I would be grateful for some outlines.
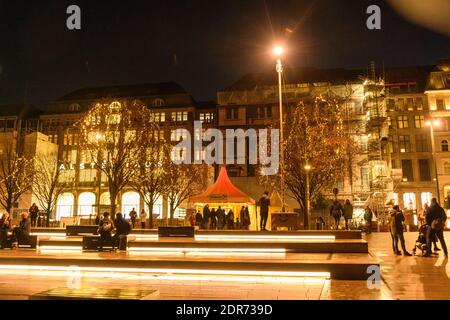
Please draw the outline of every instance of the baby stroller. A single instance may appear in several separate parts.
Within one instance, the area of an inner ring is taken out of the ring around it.
[[[415,243],[415,245],[412,251],[413,251],[413,255],[415,255],[417,249],[418,249],[422,252],[422,256],[426,255],[427,251],[427,233],[429,226],[427,225],[422,225],[419,229],[419,235]]]

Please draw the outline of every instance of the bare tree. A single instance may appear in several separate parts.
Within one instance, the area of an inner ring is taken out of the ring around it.
[[[311,202],[315,201],[321,191],[333,185],[344,178],[348,169],[348,154],[356,152],[356,142],[349,138],[343,122],[343,108],[337,99],[330,97],[316,97],[312,103],[308,104],[300,103],[291,110],[286,122],[285,159],[285,186],[290,191],[290,195],[298,202],[304,214],[304,225],[307,229],[309,225],[309,218],[306,211],[307,195],[307,174],[309,174],[309,197]],[[273,176],[260,176],[263,184],[271,186],[275,189],[280,189],[280,182],[279,175]],[[312,169],[308,172],[304,169],[307,163]]]
[[[34,160],[34,167],[35,171],[33,179],[33,193],[36,197],[40,206],[46,214],[48,223],[50,215],[54,210],[56,206],[58,198],[60,195],[72,189],[74,185],[74,179],[67,173],[62,170],[58,163],[57,156],[53,154],[44,155],[38,154]]]
[[[207,166],[204,164],[199,165],[191,164],[178,164],[172,161],[171,156],[165,156],[165,165],[164,180],[166,193],[169,204],[170,221],[171,225],[173,222],[174,214],[177,208],[190,197],[199,193],[205,189],[208,179],[208,173]]]
[[[153,212],[154,206],[159,197],[166,193],[167,184],[165,178],[165,165],[166,161],[164,158],[168,153],[168,148],[170,147],[159,135],[156,129],[155,134],[149,133],[149,138],[143,141],[144,145],[143,152],[138,161],[139,165],[134,176],[131,181],[133,187],[142,197],[149,210],[149,222],[150,228],[153,228]]]
[[[18,154],[14,143],[10,143],[8,144],[4,143],[0,156],[0,204],[10,215],[14,205],[24,193],[31,190],[33,178],[32,160],[29,158]]]
[[[74,129],[79,131],[80,142],[79,140],[80,149],[89,153],[92,161],[95,165],[97,169],[102,171],[106,175],[109,189],[111,204],[110,208],[112,216],[116,213],[117,197],[119,193],[125,186],[129,185],[139,166],[139,158],[145,145],[144,141],[148,136],[149,126],[153,126],[150,116],[150,112],[144,104],[136,99],[132,102],[127,100],[113,101],[106,100],[98,103],[76,124]]]

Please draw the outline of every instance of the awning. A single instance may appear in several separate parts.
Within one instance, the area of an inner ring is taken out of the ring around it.
[[[190,203],[238,203],[255,204],[255,200],[253,199],[233,185],[229,178],[225,167],[222,167],[217,181],[204,192],[199,195],[191,197],[189,200]]]

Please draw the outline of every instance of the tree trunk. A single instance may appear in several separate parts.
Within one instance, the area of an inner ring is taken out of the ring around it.
[[[111,219],[114,219],[116,212],[116,206],[117,194],[114,190],[112,193],[110,189],[110,202],[111,200],[110,209],[110,215]]]
[[[152,229],[153,229],[153,209],[154,205],[153,203],[149,203],[148,205],[149,213],[149,228]]]

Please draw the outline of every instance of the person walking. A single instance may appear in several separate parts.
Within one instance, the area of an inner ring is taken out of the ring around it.
[[[146,228],[146,224],[147,214],[144,209],[142,209],[139,217],[140,218],[141,228],[141,229],[145,229]]]
[[[131,232],[131,227],[130,223],[126,221],[123,217],[121,213],[117,213],[116,215],[116,219],[114,220],[115,232],[114,236],[112,238],[112,248],[114,252],[116,248],[119,250],[126,251],[127,244],[126,241],[126,236],[130,234]]]
[[[408,256],[412,256],[406,249],[404,235],[403,236],[404,228],[404,224],[405,218],[403,214],[398,205],[395,205],[390,215],[389,220],[389,225],[392,239],[393,243],[393,248],[394,254],[398,255],[402,255],[398,248],[398,242],[400,241],[401,246],[403,251],[403,255]]]
[[[133,229],[135,228],[136,221],[137,217],[137,211],[136,213],[135,208],[133,208],[130,212],[129,214]]]
[[[436,235],[436,233],[431,239],[432,246],[434,249],[429,253],[431,254],[431,252],[435,252],[441,251],[437,244],[438,239]],[[426,204],[425,203],[423,217],[423,222],[421,223],[427,225],[426,218],[427,212],[428,214],[429,206]],[[432,227],[430,226],[428,226],[428,229]]]
[[[341,217],[343,214],[344,212],[341,203],[337,200],[336,199],[330,208],[330,216],[332,216],[335,222],[335,230],[339,230],[339,226]]]
[[[366,228],[366,233],[369,234],[371,233],[372,225],[373,213],[369,206],[366,206],[365,210],[364,217]]]
[[[429,227],[427,233],[427,251],[426,256],[431,256],[431,243],[436,236],[441,244],[445,257],[448,257],[448,252],[445,240],[443,230],[444,232],[445,225],[447,218],[446,214],[443,208],[437,203],[437,199],[434,198],[431,200],[431,204],[427,211],[426,216],[426,222]]]
[[[353,219],[353,207],[349,200],[348,199],[345,201],[344,208],[344,212],[345,226],[346,230],[350,230],[349,221]]]
[[[6,212],[2,217],[0,221],[0,249],[4,249],[7,247],[8,233],[11,227],[11,220],[9,215],[10,214]]]
[[[31,225],[32,227],[36,227],[37,225],[37,221],[39,210],[36,204],[34,202],[29,209],[29,214],[31,221]]]
[[[260,199],[259,201],[260,211],[260,218],[261,216],[260,225],[260,230],[263,231],[267,231],[266,227],[269,211],[270,201],[269,196],[269,192],[265,191],[263,195]]]
[[[109,212],[105,212],[102,219],[99,224],[98,234],[100,235],[99,244],[99,252],[103,251],[103,247],[105,243],[113,241],[112,240],[112,232],[114,228],[113,222],[110,218],[110,216]]]

